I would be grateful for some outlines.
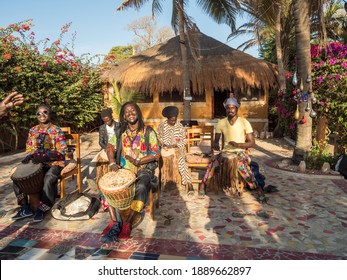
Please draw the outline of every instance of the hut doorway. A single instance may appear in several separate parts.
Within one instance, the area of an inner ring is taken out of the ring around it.
[[[226,112],[224,106],[223,107],[223,102],[229,97],[230,93],[230,91],[228,90],[225,90],[221,91],[214,91],[214,98],[213,102],[214,110],[214,118],[223,118],[226,116]]]

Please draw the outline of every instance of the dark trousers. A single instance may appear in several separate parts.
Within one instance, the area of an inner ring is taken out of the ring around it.
[[[147,205],[149,197],[149,192],[151,184],[151,179],[152,175],[148,173],[140,173],[136,180],[136,186],[135,195],[133,200],[138,200],[143,202],[145,206],[146,205]]]
[[[42,203],[50,207],[54,206],[53,205],[58,192],[57,187],[58,179],[62,169],[62,167],[58,166],[45,166],[44,169],[45,174],[44,179],[44,183],[43,188],[40,194],[40,199]],[[18,204],[21,204],[22,199],[27,197],[19,188],[17,184],[13,182],[13,187],[15,194],[18,199]]]

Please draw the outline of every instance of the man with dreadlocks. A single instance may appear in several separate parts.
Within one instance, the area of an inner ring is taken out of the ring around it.
[[[135,191],[135,195],[131,203],[130,212],[123,224],[118,210],[109,204],[109,213],[111,220],[107,227],[103,231],[100,240],[102,243],[116,242],[120,239],[128,239],[130,236],[133,222],[143,209],[147,203],[149,198],[149,193],[150,187],[157,187],[158,181],[154,175],[154,171],[158,165],[157,163],[160,156],[160,151],[156,134],[154,130],[150,127],[145,125],[143,120],[142,113],[138,105],[134,102],[126,102],[122,107],[120,113],[120,126],[107,145],[107,154],[110,164],[110,171],[116,171],[120,168],[128,169],[134,172],[137,178],[135,183],[136,187]]]

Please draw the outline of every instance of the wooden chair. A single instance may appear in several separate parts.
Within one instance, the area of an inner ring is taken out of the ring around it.
[[[210,158],[213,154],[214,126],[201,126],[199,127],[192,127],[187,129],[187,153],[186,160],[188,168],[190,173],[194,170],[199,170],[204,169],[206,170],[210,162]],[[194,179],[191,183],[200,183],[203,181],[200,179]]]
[[[67,133],[71,134],[71,128],[69,127],[61,127],[61,130],[65,133]]]
[[[66,180],[71,177],[74,179],[74,175],[76,175],[77,184],[76,189],[72,192],[82,192],[82,182],[81,165],[80,142],[80,138],[79,134],[64,133],[67,141],[68,150],[69,151],[66,156],[66,160],[70,161],[67,166],[64,167],[59,178],[60,180],[60,198],[64,197],[66,191],[65,188],[66,184]]]

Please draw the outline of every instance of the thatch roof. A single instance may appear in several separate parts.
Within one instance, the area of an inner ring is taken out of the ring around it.
[[[202,33],[198,33],[198,39],[200,54],[197,62],[190,54],[188,57],[191,83],[193,94],[201,94],[205,89],[228,90],[235,92],[241,92],[248,88],[261,88],[266,92],[277,85],[276,72],[274,65],[253,57],[247,54],[232,48]],[[161,44],[155,46],[131,57],[108,69],[104,72],[102,76],[105,80],[112,81],[119,83],[122,88],[129,88],[139,92],[151,94],[156,91],[161,92],[176,90],[183,93],[182,78],[181,55],[178,35]]]

